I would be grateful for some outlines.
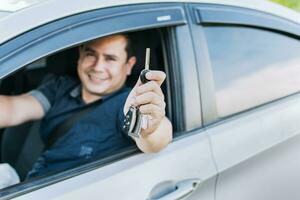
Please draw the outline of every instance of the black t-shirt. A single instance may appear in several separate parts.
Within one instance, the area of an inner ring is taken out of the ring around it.
[[[34,165],[33,169],[29,172],[28,177],[39,176],[49,172],[58,171],[73,167],[84,161],[94,157],[101,158],[112,154],[134,144],[132,139],[122,132],[122,124],[124,119],[123,108],[127,97],[130,91],[128,88],[123,87],[118,91],[104,97],[100,100],[97,106],[86,114],[77,122],[73,126],[69,131],[56,141],[56,143],[42,154]],[[48,82],[42,85],[37,89],[29,93],[33,96],[40,102],[46,114],[41,124],[40,132],[42,140],[45,142],[49,136],[55,129],[59,125],[72,115],[75,112],[86,105],[81,98],[81,85],[78,81],[69,77],[59,77]]]

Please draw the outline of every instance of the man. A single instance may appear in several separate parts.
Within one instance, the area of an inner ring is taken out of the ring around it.
[[[44,84],[29,93],[17,96],[0,96],[0,127],[5,127],[17,125],[30,120],[43,119],[41,126],[41,137],[45,142],[54,130],[74,113],[87,105],[96,102],[100,105],[85,115],[48,149],[41,155],[27,176],[32,177],[43,175],[49,172],[60,171],[74,166],[96,156],[103,157],[135,143],[141,151],[148,153],[161,151],[172,139],[172,125],[165,116],[165,107],[164,96],[160,87],[166,77],[162,71],[149,71],[145,77],[150,81],[142,85],[139,79],[131,91],[124,87],[125,79],[131,72],[136,60],[131,51],[131,43],[127,35],[118,34],[101,38],[88,43],[81,46],[77,69],[80,82],[68,77],[59,77]],[[139,106],[141,113],[148,116],[148,124],[141,132],[141,138],[135,139],[130,138],[121,132],[122,122],[125,115],[131,105]]]

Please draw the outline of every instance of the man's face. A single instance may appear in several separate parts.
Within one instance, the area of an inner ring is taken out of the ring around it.
[[[91,42],[84,45],[80,50],[80,57],[78,63],[78,68],[77,68],[79,77],[82,83],[82,94],[85,101],[93,101],[99,99],[103,96],[111,93],[116,91],[122,87],[126,80],[127,75],[129,75],[133,66],[135,63],[135,57],[127,58],[127,53],[125,49],[127,44],[127,40],[124,36],[120,35],[114,35],[112,36],[108,36]]]

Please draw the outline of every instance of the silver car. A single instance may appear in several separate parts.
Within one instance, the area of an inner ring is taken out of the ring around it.
[[[166,83],[163,87],[167,103],[167,115],[173,123],[174,131],[174,141],[164,150],[155,154],[142,154],[134,147],[108,157],[95,160],[72,169],[36,179],[24,181],[16,185],[0,190],[0,199],[32,200],[37,199],[80,200],[84,199],[133,200],[173,200],[181,199],[206,200],[300,200],[300,192],[300,89],[300,15],[290,10],[266,1],[258,0],[130,0],[119,1],[105,0],[100,1],[90,0],[81,1],[67,0],[8,0],[0,3],[0,94],[16,94],[28,91],[36,87],[51,74],[73,74],[77,46],[92,39],[115,33],[128,32],[136,36],[139,60],[131,79],[135,81],[143,64],[145,47],[152,49],[150,68],[164,70],[167,74]],[[1,130],[1,162],[10,164],[16,169],[22,181],[43,149],[43,145],[38,136],[39,122],[31,122],[26,124]]]

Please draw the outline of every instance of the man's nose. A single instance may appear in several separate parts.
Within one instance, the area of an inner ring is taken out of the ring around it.
[[[94,69],[96,71],[105,71],[106,69],[106,63],[105,63],[103,58],[99,58],[95,64]]]

